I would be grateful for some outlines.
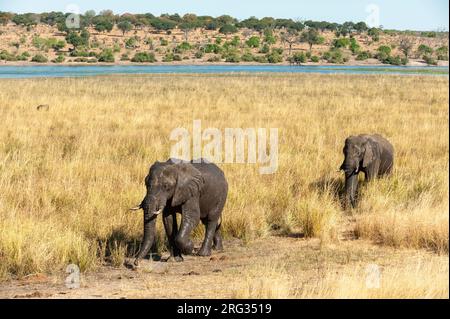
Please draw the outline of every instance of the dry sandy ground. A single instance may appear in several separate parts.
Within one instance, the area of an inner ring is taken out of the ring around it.
[[[125,267],[115,268],[106,265],[99,268],[97,272],[82,274],[81,287],[77,289],[66,288],[64,281],[67,274],[62,273],[52,276],[37,274],[18,280],[14,280],[0,284],[0,298],[133,298],[233,298],[235,290],[243,289],[241,285],[257,279],[248,277],[248,269],[264,265],[277,263],[284,264],[289,273],[295,276],[297,280],[293,290],[301,290],[303,286],[317,283],[330,271],[337,273],[345,267],[375,263],[383,267],[395,267],[413,258],[423,257],[427,253],[402,249],[400,250],[377,246],[362,240],[343,240],[333,245],[322,245],[318,239],[303,239],[294,235],[289,237],[273,236],[246,244],[238,240],[228,240],[225,245],[225,253],[214,253],[212,257],[187,256],[183,263],[152,261],[144,261],[137,270],[130,270]],[[438,258],[431,254],[429,258]]]

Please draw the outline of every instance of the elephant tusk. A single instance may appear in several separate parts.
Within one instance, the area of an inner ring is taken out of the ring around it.
[[[161,212],[162,214],[163,208],[161,208],[161,209],[154,213],[154,215],[159,215]]]
[[[138,205],[138,206],[131,208],[128,210],[135,211],[140,210],[142,208],[141,205]]]

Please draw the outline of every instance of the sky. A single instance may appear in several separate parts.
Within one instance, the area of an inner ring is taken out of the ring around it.
[[[363,21],[374,26],[382,25],[386,29],[430,31],[437,30],[449,30],[449,0],[293,0],[278,0],[274,1],[258,0],[153,0],[146,1],[142,0],[48,0],[0,0],[0,11],[7,11],[19,13],[30,12],[36,13],[54,11],[73,12],[77,10],[81,13],[91,9],[97,12],[106,9],[110,9],[117,13],[145,13],[149,12],[157,16],[163,13],[178,13],[182,15],[186,13],[194,13],[198,15],[207,15],[216,16],[227,14],[239,19],[243,19],[253,16],[260,18],[267,16],[278,18],[285,18],[326,21],[341,23],[347,21],[359,22]]]

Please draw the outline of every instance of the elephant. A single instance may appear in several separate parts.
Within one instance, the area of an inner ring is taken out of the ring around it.
[[[190,161],[184,161],[172,158],[164,162],[156,162],[151,166],[148,174],[145,179],[146,194],[140,205],[131,209],[136,210],[142,209],[144,213],[144,233],[141,247],[133,264],[138,267],[139,260],[145,257],[153,245],[156,232],[156,217],[162,213],[164,226],[168,239],[170,254],[169,260],[183,261],[182,254],[191,254],[193,250],[193,243],[189,236],[201,219],[206,228],[204,241],[197,255],[202,256],[209,256],[213,247],[217,250],[223,250],[222,238],[220,231],[222,211],[226,201],[228,190],[228,185],[224,173],[218,166],[203,159]],[[177,225],[176,213],[182,213],[180,229]]]
[[[382,176],[391,174],[394,162],[394,149],[391,143],[379,134],[368,135],[367,133],[355,136],[351,136],[346,139],[343,151],[345,157],[340,169],[345,172],[345,200],[346,205],[351,204],[353,208],[356,206],[356,196],[358,184],[358,175],[361,170],[364,174],[367,182]]]

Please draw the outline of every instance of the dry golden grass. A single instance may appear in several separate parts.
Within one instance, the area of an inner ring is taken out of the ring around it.
[[[448,257],[412,251],[404,252],[402,256],[397,256],[391,251],[386,251],[382,257],[370,257],[365,249],[356,245],[347,246],[356,253],[361,254],[356,261],[346,260],[340,260],[338,248],[319,249],[316,253],[316,258],[310,254],[311,261],[291,260],[296,262],[279,261],[275,262],[270,260],[248,265],[239,274],[240,280],[234,283],[232,297],[248,299],[293,298],[311,299],[320,298],[342,299],[347,298],[353,299],[392,298],[449,298],[449,270]]]
[[[370,266],[366,265],[358,267],[353,266],[345,268],[338,272],[330,271],[324,278],[313,285],[307,286],[294,296],[298,298],[337,298],[341,299],[346,298],[354,299],[393,298],[403,298],[407,299],[418,298],[449,298],[449,292],[448,287],[449,273],[448,258],[438,259],[420,258],[416,260],[412,260],[405,264],[394,267],[379,268],[379,281],[373,281]]]
[[[225,236],[233,236],[249,241],[275,231],[286,234],[297,230],[309,237],[319,237],[325,243],[336,242],[344,218],[350,214],[355,215],[357,235],[383,244],[413,248],[429,248],[448,255],[448,174],[449,150],[448,77],[312,75],[275,75],[229,76],[120,76],[66,79],[1,80],[0,105],[0,272],[1,279],[38,272],[53,272],[63,269],[69,262],[78,263],[83,270],[95,269],[107,256],[113,265],[120,265],[127,251],[135,249],[142,235],[142,215],[126,211],[141,200],[145,192],[143,181],[151,162],[168,159],[170,150],[169,133],[177,127],[191,128],[193,119],[201,119],[203,128],[252,127],[279,127],[279,170],[273,175],[258,175],[258,165],[222,164],[231,188],[223,216]],[[344,176],[336,172],[341,162],[343,141],[349,134],[382,133],[397,149],[394,176],[362,187],[360,207],[351,212],[343,212],[339,200]],[[50,111],[36,111],[38,104],[50,104]],[[159,222],[159,247],[163,247],[164,233]]]

